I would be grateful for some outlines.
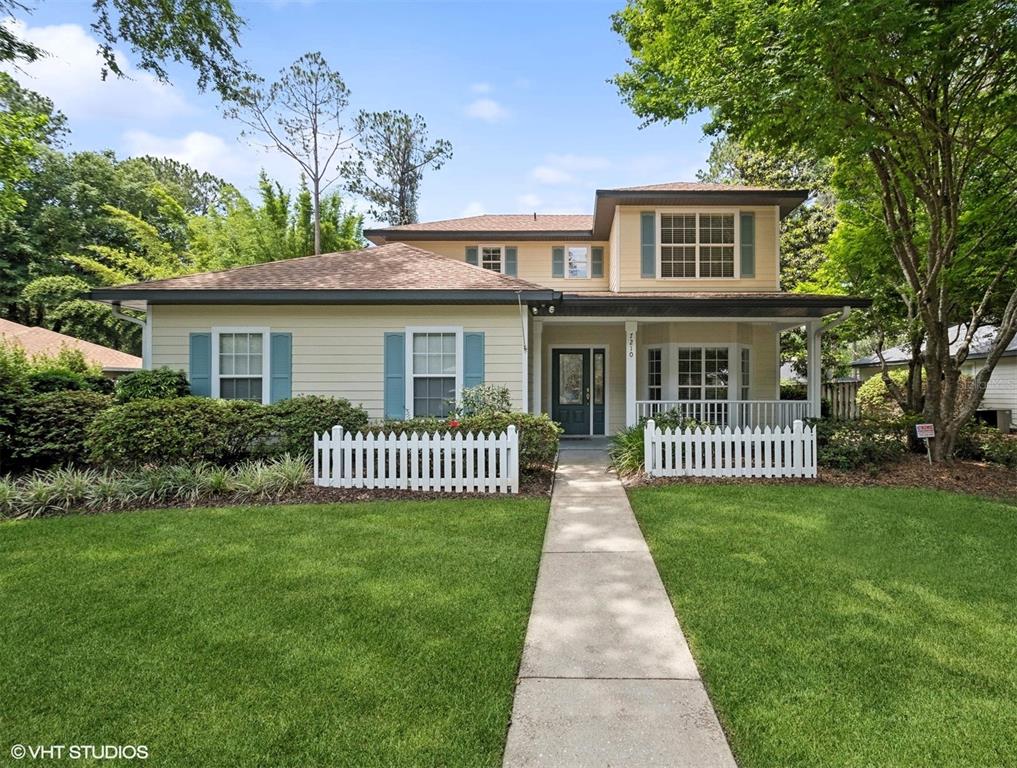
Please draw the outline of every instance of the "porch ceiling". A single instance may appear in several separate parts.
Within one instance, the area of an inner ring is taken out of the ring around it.
[[[749,292],[736,293],[646,292],[587,292],[583,293],[563,293],[555,313],[559,316],[603,316],[636,317],[654,316],[667,317],[765,317],[784,318],[821,317],[838,312],[844,307],[863,308],[870,306],[872,300],[850,296]]]

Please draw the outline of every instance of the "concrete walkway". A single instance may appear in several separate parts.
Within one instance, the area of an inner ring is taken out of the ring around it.
[[[682,768],[732,768],[736,765],[620,481],[608,468],[608,458],[603,446],[568,442],[562,449],[504,758],[506,768],[624,766]]]

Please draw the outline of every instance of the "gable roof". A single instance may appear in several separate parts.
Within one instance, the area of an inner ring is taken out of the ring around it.
[[[493,214],[367,229],[363,235],[372,242],[380,244],[393,240],[431,239],[476,241],[480,239],[531,240],[583,240],[606,241],[609,236],[615,208],[619,204],[656,206],[679,205],[766,205],[778,207],[782,218],[803,203],[809,196],[809,190],[792,190],[767,187],[706,182],[675,182],[595,190],[594,215],[576,214]]]
[[[977,359],[986,357],[996,335],[996,326],[987,325],[978,329],[972,342],[968,356],[969,359]],[[883,356],[887,363],[891,365],[907,363],[911,358],[910,348],[902,345],[887,349],[883,352]],[[961,335],[965,332],[966,326],[962,325],[954,325],[948,331],[950,355],[955,354],[959,346]],[[849,364],[853,367],[862,367],[877,366],[881,364],[878,356],[874,354],[855,359]],[[1002,354],[1006,357],[1017,356],[1017,337],[1015,337]]]
[[[79,350],[89,364],[97,365],[105,371],[127,371],[142,368],[142,358],[124,352],[40,327],[27,326],[0,318],[0,341],[19,347],[29,356],[56,356],[63,348]]]
[[[90,295],[93,299],[113,302],[139,300],[167,303],[279,302],[338,301],[366,303],[485,302],[515,302],[518,294],[527,299],[551,299],[552,290],[403,243],[393,243],[378,247],[277,261],[217,271],[93,290]]]

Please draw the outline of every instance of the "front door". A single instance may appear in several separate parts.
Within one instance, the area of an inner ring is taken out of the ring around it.
[[[605,353],[603,349],[554,349],[552,353],[552,418],[562,425],[565,435],[577,435],[604,434]]]

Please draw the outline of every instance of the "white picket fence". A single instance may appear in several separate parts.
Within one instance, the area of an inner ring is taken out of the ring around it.
[[[817,477],[816,432],[813,427],[804,427],[802,420],[795,420],[792,426],[783,428],[703,428],[676,430],[658,428],[653,420],[647,420],[644,431],[644,463],[647,474],[656,477],[691,476],[736,477]]]
[[[314,434],[313,473],[315,485],[342,488],[397,489],[428,491],[517,493],[519,489],[519,451],[517,428],[510,424],[504,433],[454,434],[450,433],[352,434],[337,425],[330,433]]]

